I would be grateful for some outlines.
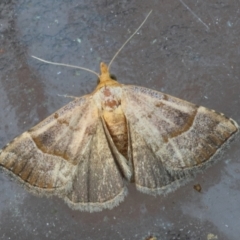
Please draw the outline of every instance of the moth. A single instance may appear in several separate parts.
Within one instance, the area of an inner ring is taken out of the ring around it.
[[[95,90],[90,94],[77,98],[32,128],[16,138],[0,150],[0,166],[19,180],[29,191],[42,195],[57,195],[65,200],[71,208],[86,211],[99,211],[106,208],[110,209],[118,205],[124,198],[127,192],[126,183],[133,182],[139,191],[153,195],[169,193],[188,181],[198,172],[213,164],[219,154],[223,150],[239,131],[236,122],[220,113],[185,101],[163,93],[139,86],[123,85],[113,78],[109,71],[109,66],[101,62],[100,67],[99,82]]]

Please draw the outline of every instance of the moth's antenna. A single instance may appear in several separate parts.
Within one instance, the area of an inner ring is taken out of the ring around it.
[[[92,73],[98,76],[98,78],[100,78],[99,74],[87,68],[77,66],[71,65],[60,63],[59,63],[48,61],[45,60],[32,55],[31,57],[32,57],[42,62],[54,65],[63,66],[74,68],[75,68],[87,71]]]
[[[130,36],[122,46],[116,53],[108,65],[108,70],[109,70],[112,63],[119,53],[124,47],[133,37],[139,30],[143,25],[146,21],[152,12],[152,9],[148,14],[144,20],[134,33]]]

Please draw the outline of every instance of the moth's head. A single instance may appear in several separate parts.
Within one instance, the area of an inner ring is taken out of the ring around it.
[[[100,77],[99,82],[102,82],[110,79],[111,80],[115,80],[115,81],[117,80],[115,75],[114,75],[109,72],[109,68],[108,67],[105,63],[101,62],[100,65]]]
[[[111,74],[110,75],[109,69],[107,65],[105,63],[101,62],[100,65],[100,76],[98,80],[98,84],[96,90],[97,90],[105,86],[117,86],[121,85],[115,80],[117,80],[115,76]]]
[[[103,62],[101,62],[100,65],[100,71],[101,75],[105,74],[109,74],[108,66]]]

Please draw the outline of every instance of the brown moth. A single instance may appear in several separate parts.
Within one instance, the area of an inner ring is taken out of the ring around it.
[[[65,200],[71,208],[87,211],[99,211],[106,208],[110,209],[118,205],[124,198],[127,192],[126,182],[134,182],[139,191],[153,195],[169,193],[188,181],[198,172],[213,164],[216,157],[238,132],[238,126],[236,122],[220,113],[185,101],[166,94],[142,87],[122,84],[112,78],[107,65],[101,62],[100,69],[99,84],[91,94],[77,98],[29,130],[17,137],[0,151],[0,166],[16,177],[21,182],[32,192],[42,195],[57,195]]]

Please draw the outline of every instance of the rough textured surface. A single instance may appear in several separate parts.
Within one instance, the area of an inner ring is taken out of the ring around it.
[[[98,71],[100,61],[108,62],[126,39],[136,28],[150,9],[154,10],[152,15],[144,27],[112,64],[112,71],[122,83],[139,85],[158,90],[189,101],[224,113],[240,123],[239,78],[240,74],[239,41],[239,1],[218,2],[170,1],[153,2],[139,1],[97,1],[99,2],[59,1],[13,0],[1,1],[0,38],[1,43],[0,56],[1,78],[0,85],[0,143],[2,147],[16,136],[33,126],[70,100],[57,95],[64,94],[79,96],[91,92],[95,86],[95,77],[85,72],[42,64],[30,58],[31,54],[50,60],[82,66]],[[164,239],[205,239],[212,234],[220,239],[238,239],[240,234],[239,226],[240,202],[239,188],[240,172],[239,155],[240,157],[239,142],[231,144],[231,149],[222,156],[221,162],[206,171],[184,187],[165,197],[154,197],[139,193],[130,185],[130,193],[124,202],[114,210],[91,214],[72,211],[60,200],[34,197],[4,175],[0,173],[0,209],[1,213],[0,229],[1,239],[73,239],[77,237],[81,239],[141,239],[154,233]],[[202,193],[196,192],[192,186],[201,183]]]

